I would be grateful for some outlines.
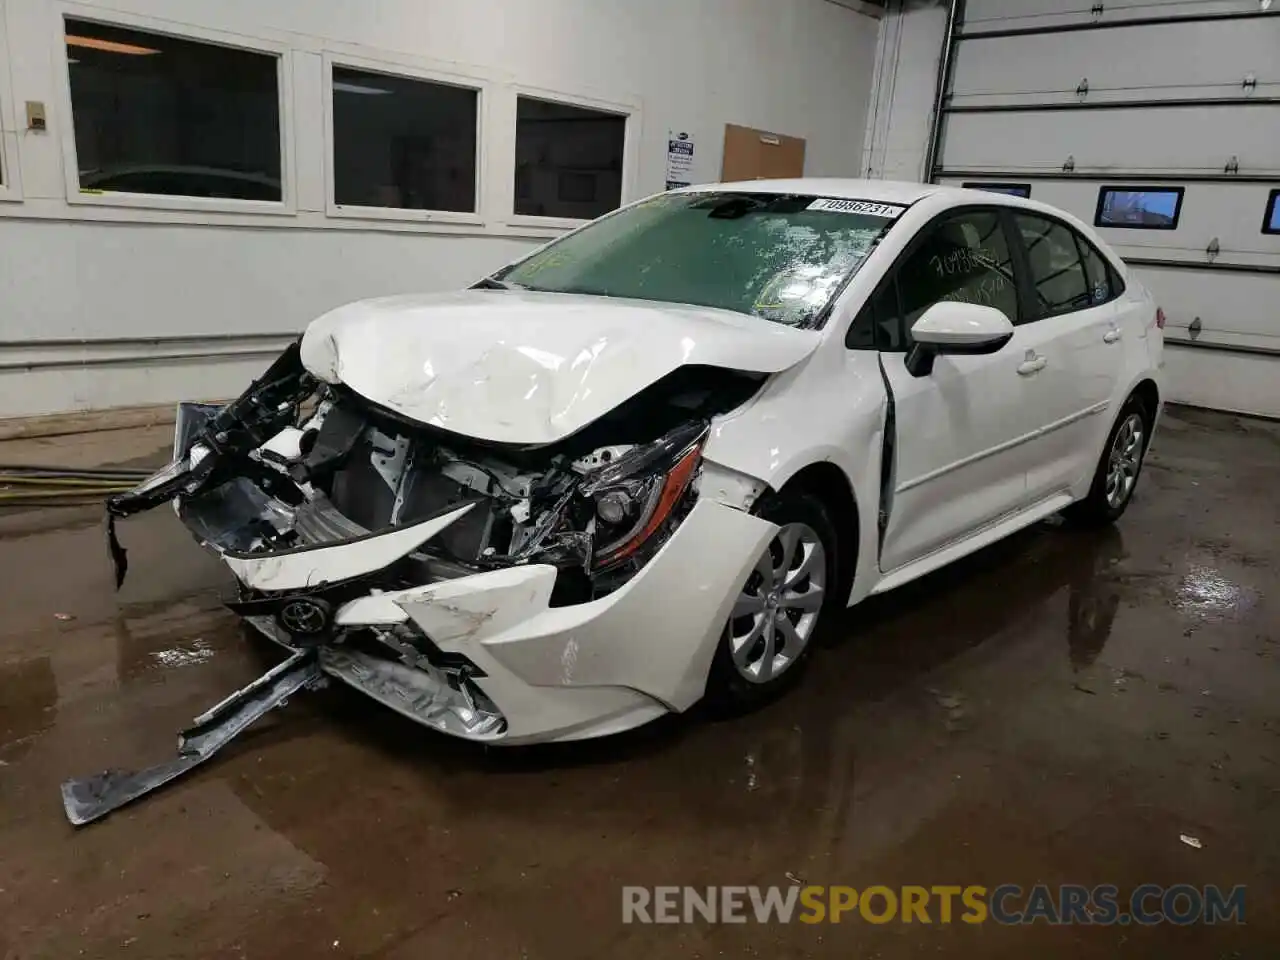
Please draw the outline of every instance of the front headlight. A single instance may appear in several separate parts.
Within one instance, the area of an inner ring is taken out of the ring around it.
[[[669,531],[697,473],[707,430],[705,424],[692,424],[674,431],[653,444],[638,448],[601,471],[584,486],[583,493],[593,502],[595,534],[592,568],[600,570],[612,567],[660,544],[664,538],[661,534]]]

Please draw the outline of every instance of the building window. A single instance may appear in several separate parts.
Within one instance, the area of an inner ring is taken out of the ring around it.
[[[68,18],[65,27],[75,145],[80,190],[265,201],[282,201],[278,56],[137,30]]]
[[[470,88],[334,65],[332,69],[334,201],[338,206],[465,212],[476,212],[479,90]]]
[[[1270,192],[1264,215],[1262,234],[1280,234],[1280,189],[1274,189]]]
[[[622,183],[627,117],[621,114],[522,96],[517,101],[515,214],[521,215],[591,220],[621,206]]]
[[[1094,222],[1094,226],[1129,229],[1173,230],[1177,228],[1184,191],[1183,187],[1164,188],[1133,186],[1104,186],[1100,188]]]

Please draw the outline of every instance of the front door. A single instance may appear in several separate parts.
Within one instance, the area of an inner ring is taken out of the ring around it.
[[[872,300],[884,373],[894,401],[895,446],[880,567],[886,573],[920,559],[1026,507],[1029,442],[1044,424],[1034,401],[1034,382],[1041,368],[1028,326],[1021,325],[1014,262],[1003,216],[992,208],[961,210],[930,226]],[[999,308],[1016,325],[1013,339],[997,353],[980,356],[939,356],[928,376],[916,377],[906,369],[905,354],[910,345],[910,328],[930,305],[949,298]]]

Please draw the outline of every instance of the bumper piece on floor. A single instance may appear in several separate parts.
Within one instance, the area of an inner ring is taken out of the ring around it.
[[[316,648],[306,648],[298,651],[281,664],[195,719],[193,726],[179,733],[178,758],[138,772],[111,770],[86,778],[68,780],[62,784],[61,791],[66,815],[73,825],[80,826],[98,819],[170,782],[201,764],[257,720],[301,690],[316,686],[323,680]]]

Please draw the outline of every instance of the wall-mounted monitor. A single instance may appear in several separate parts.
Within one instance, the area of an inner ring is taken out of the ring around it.
[[[1265,210],[1263,223],[1261,232],[1265,234],[1280,234],[1280,189],[1273,189],[1270,193]]]
[[[970,189],[975,189],[1027,198],[1031,196],[1031,185],[1027,183],[967,182],[963,182],[962,187]]]
[[[1102,186],[1099,190],[1094,226],[1126,229],[1173,230],[1177,228],[1185,187]]]

